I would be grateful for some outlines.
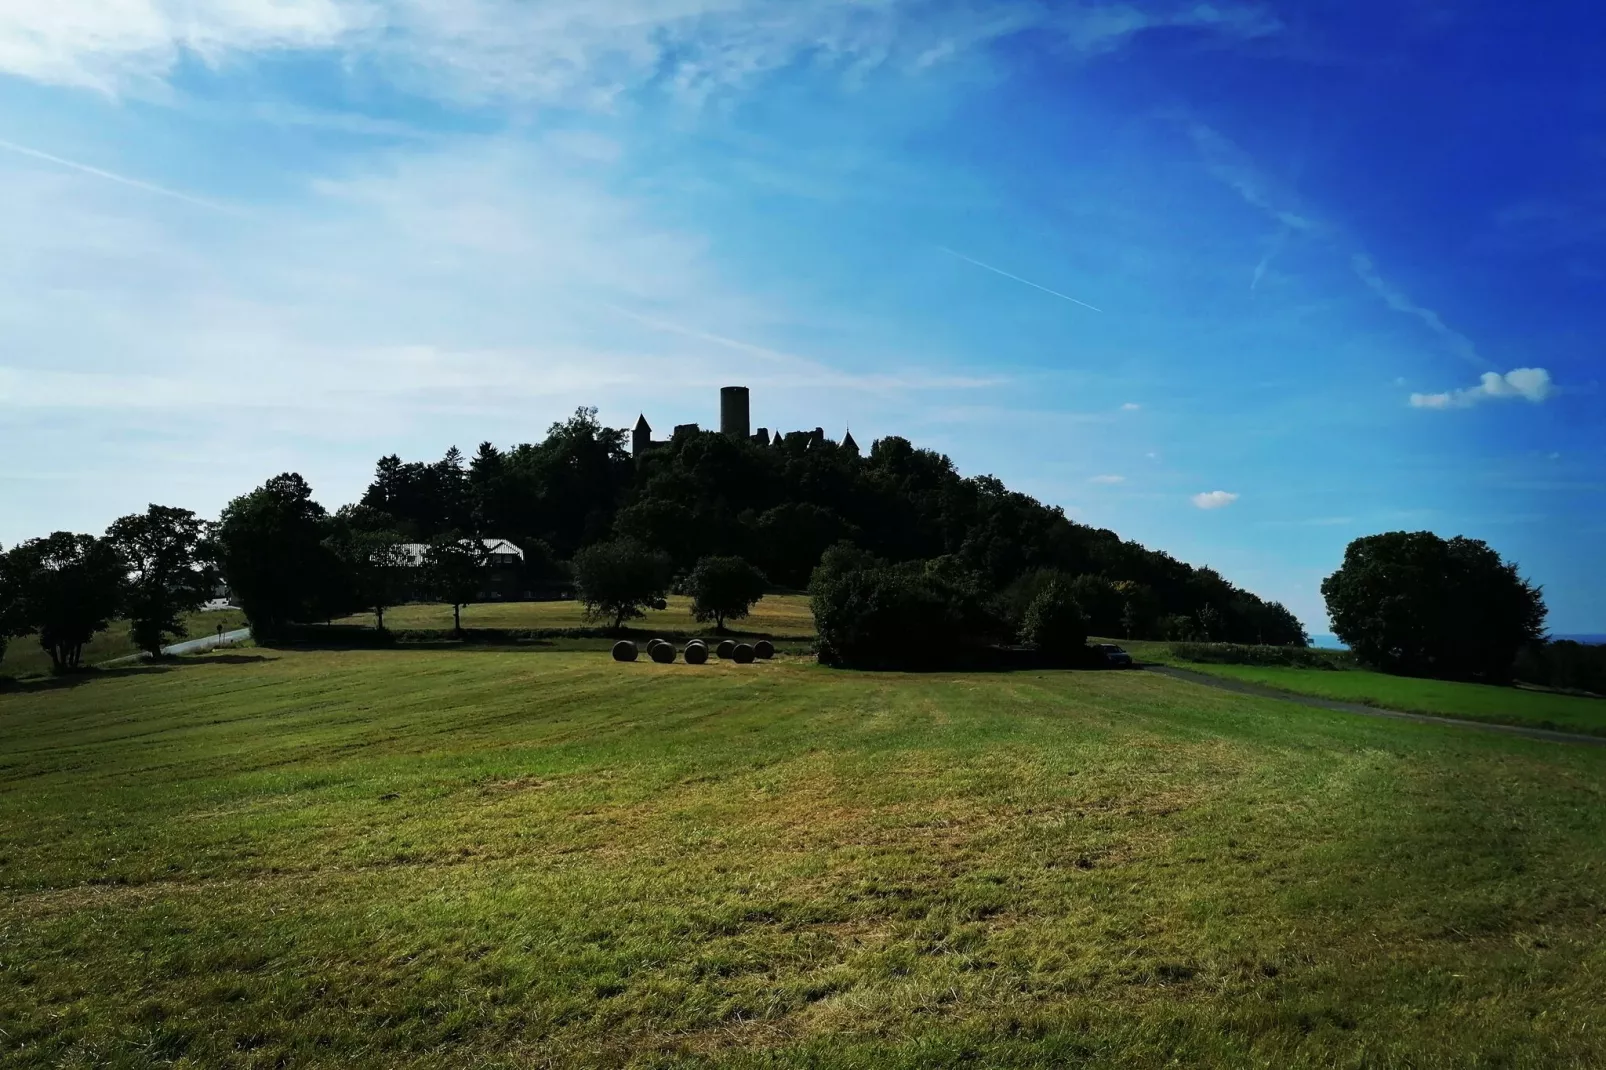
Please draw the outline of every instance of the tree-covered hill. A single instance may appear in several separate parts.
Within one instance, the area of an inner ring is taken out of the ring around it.
[[[739,555],[759,565],[776,585],[802,587],[827,547],[845,540],[891,562],[949,557],[1003,593],[1048,569],[1086,578],[1078,593],[1094,633],[1296,644],[1306,639],[1298,622],[1285,608],[1232,585],[1212,569],[1193,567],[1101,529],[1073,522],[1060,510],[1008,489],[994,476],[962,477],[950,458],[895,436],[879,439],[864,456],[857,448],[800,434],[766,445],[688,429],[634,460],[625,449],[626,432],[600,426],[594,409],[582,409],[552,428],[544,441],[501,450],[487,442],[468,460],[455,448],[433,464],[383,457],[361,504],[392,519],[395,529],[420,542],[445,532],[470,532],[511,539],[523,545],[532,564],[570,558],[585,545],[621,536],[667,552],[677,571],[688,572],[704,555]]]

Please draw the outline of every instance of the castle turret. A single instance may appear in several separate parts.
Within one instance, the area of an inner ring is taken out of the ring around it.
[[[851,434],[851,430],[847,430],[841,444],[841,448],[856,455],[860,453],[859,447]]]
[[[643,414],[641,414],[632,432],[632,457],[638,459],[651,447],[651,429]]]

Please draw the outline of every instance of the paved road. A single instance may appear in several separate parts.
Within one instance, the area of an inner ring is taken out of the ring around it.
[[[1417,713],[1389,710],[1358,704],[1298,694],[1252,683],[1219,677],[1171,666],[1145,665],[1145,670],[1176,679],[1235,693],[1275,699],[1327,710],[1488,731],[1545,741],[1606,746],[1606,737],[1527,727],[1504,725]]]
[[[161,648],[164,655],[180,655],[197,653],[216,648],[230,646],[250,638],[252,633],[248,627],[225,632],[220,636],[214,633]],[[113,659],[100,664],[115,665],[145,659],[148,655],[141,653]]]
[[[208,635],[171,645],[163,648],[163,654],[178,655],[196,653],[222,646],[228,646],[250,638],[251,632],[248,627],[224,632],[220,635],[216,634]]]

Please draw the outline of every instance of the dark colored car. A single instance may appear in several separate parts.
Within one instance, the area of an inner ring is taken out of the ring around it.
[[[1114,668],[1131,668],[1135,666],[1131,655],[1118,646],[1107,644],[1096,644],[1095,648],[1101,653],[1107,666]]]

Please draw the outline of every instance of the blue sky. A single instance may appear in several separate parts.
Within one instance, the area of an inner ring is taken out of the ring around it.
[[[432,459],[449,447],[532,440],[579,404],[596,404],[609,424],[716,422],[718,385],[750,384],[756,425],[905,435],[1101,526],[1222,572],[1327,631],[1318,586],[1355,535],[1405,528],[1484,537],[1546,587],[1556,632],[1606,632],[1606,400],[1601,390],[1606,304],[1606,17],[1588,3],[1029,3],[773,0],[15,0],[0,9],[0,418],[0,543],[64,528],[92,531],[153,501],[208,513],[279,470],[300,470],[330,507],[357,497],[382,452]]]

